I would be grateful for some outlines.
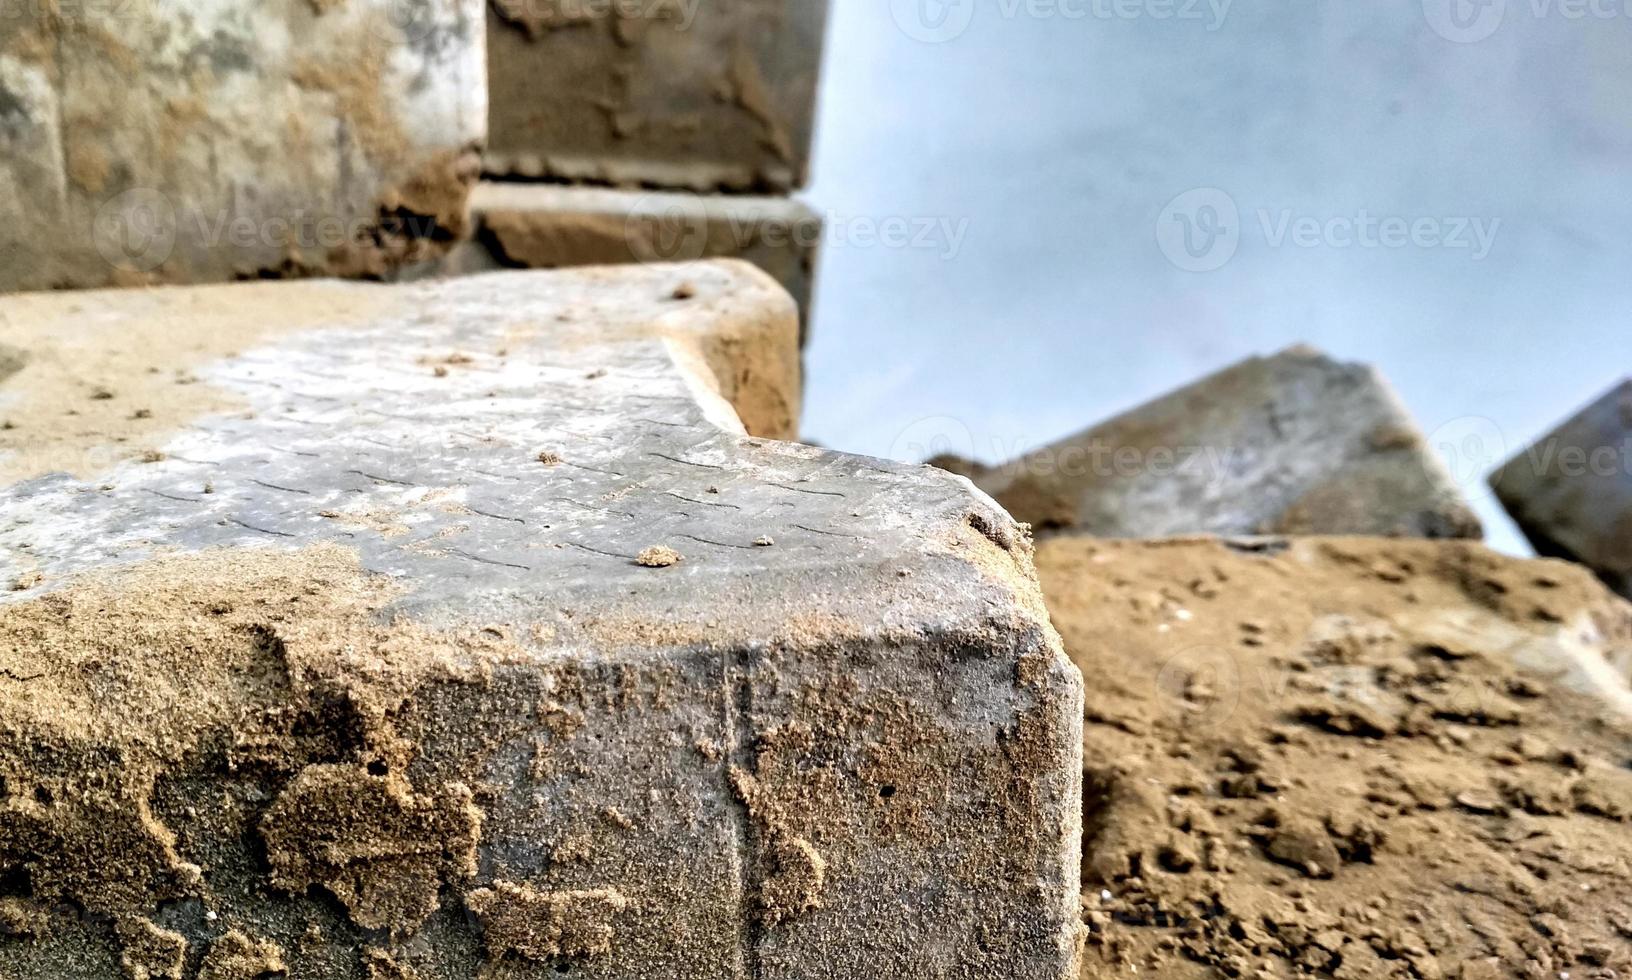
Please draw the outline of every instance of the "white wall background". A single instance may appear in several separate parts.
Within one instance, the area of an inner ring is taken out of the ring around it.
[[[1497,547],[1521,552],[1525,545],[1481,487],[1483,472],[1632,370],[1632,0],[834,0],[814,184],[806,197],[830,219],[808,367],[807,436],[838,449],[911,459],[952,448],[992,463],[1065,435],[1240,358],[1302,341],[1382,367],[1474,496]],[[1217,236],[1193,235],[1186,253],[1179,219],[1209,221]],[[1319,227],[1300,240],[1275,234],[1287,219]],[[1386,246],[1382,218],[1417,234]]]

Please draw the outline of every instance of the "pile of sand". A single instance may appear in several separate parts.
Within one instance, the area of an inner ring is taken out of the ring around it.
[[[1084,912],[1090,931],[1084,976],[1434,978],[1627,976],[1632,969],[1632,729],[1624,710],[1626,666],[1632,655],[1632,609],[1573,565],[1503,558],[1475,544],[1306,538],[1290,543],[1052,541],[1040,546],[1038,565],[1054,620],[1087,680]]]

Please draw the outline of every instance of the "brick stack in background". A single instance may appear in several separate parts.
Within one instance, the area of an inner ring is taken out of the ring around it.
[[[0,19],[0,292],[326,275],[383,278],[400,266],[432,260],[466,233],[467,196],[479,173],[487,110],[481,0],[357,0],[316,4],[306,0],[173,5],[144,2],[24,3]]]
[[[550,268],[613,263],[745,258],[769,272],[798,299],[808,334],[811,282],[822,230],[821,217],[790,197],[807,183],[827,3],[823,0],[642,0],[625,3],[574,3],[567,0],[491,0],[488,13],[490,115],[485,177],[503,185],[484,188],[473,203],[474,238],[448,259],[415,269],[415,276],[454,274],[498,267]]]

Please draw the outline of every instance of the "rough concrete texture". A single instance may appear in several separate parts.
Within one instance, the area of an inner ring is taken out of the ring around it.
[[[1583,562],[1622,595],[1632,599],[1632,380],[1628,380],[1508,462],[1489,479],[1500,501],[1541,554]]]
[[[1037,565],[1051,614],[1072,659],[1094,683],[1086,730],[1084,913],[1091,930],[1083,977],[1234,978],[1328,977],[1343,980],[1626,977],[1632,966],[1632,610],[1578,565],[1504,557],[1472,542],[1357,538],[1132,542],[1074,538],[1039,543]]]
[[[805,185],[828,0],[655,0],[643,3],[576,3],[569,0],[491,0],[489,79],[492,103],[487,171],[496,175],[677,189],[786,192]]]
[[[270,2],[189,4],[132,0],[119,3],[12,3],[0,20],[0,291],[223,280],[270,275],[327,274],[377,276],[395,265],[436,253],[463,232],[464,207],[486,125],[483,7],[479,0],[278,0]]]
[[[83,470],[26,478],[0,492],[0,643],[0,975],[21,980],[318,978],[795,978],[889,974],[910,978],[1070,978],[1077,968],[1082,691],[1040,604],[1027,538],[991,501],[943,473],[747,437],[724,398],[754,330],[795,358],[793,304],[764,275],[739,262],[561,272],[509,272],[398,288],[324,281],[8,300],[22,365],[1,387],[16,434],[35,424],[36,373],[90,411],[109,403],[138,416],[152,385],[217,391],[215,401],[92,453],[72,444],[58,461],[36,452],[28,470]],[[199,335],[181,373],[146,343],[154,326]],[[278,321],[218,341],[232,318]]]
[[[972,478],[1015,516],[1039,529],[1117,538],[1139,538],[1194,534],[1344,534],[1456,538],[1481,536],[1483,528],[1387,383],[1369,366],[1339,362],[1300,346],[1271,357],[1250,359],[1067,439],[999,467],[987,469],[960,461],[937,461]]]
[[[821,216],[801,202],[782,198],[631,191],[591,187],[485,182],[478,185],[470,198],[475,240],[460,244],[443,257],[404,271],[403,278],[467,274],[509,267],[542,269],[652,262],[688,262],[708,258],[741,258],[771,275],[793,296],[801,311],[801,344],[808,340],[809,310],[815,266],[824,228]]]

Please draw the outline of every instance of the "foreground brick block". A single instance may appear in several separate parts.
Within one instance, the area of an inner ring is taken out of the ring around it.
[[[1632,599],[1632,380],[1628,380],[1508,462],[1489,479],[1500,501],[1540,553],[1584,563],[1621,594]]]
[[[727,3],[662,0],[640,3],[579,3],[491,0],[489,37],[490,135],[486,165],[489,174],[624,185],[711,190],[786,192],[803,186],[807,177],[827,5],[826,0],[754,0]]]
[[[305,0],[177,5],[134,0],[104,3],[25,3],[9,5],[0,27],[0,290],[231,280],[266,275],[328,273],[371,276],[438,252],[463,231],[465,197],[480,165],[475,152],[485,133],[484,40],[480,0],[314,2]]]
[[[412,270],[412,277],[471,273],[509,267],[544,269],[654,262],[687,262],[707,258],[737,258],[750,262],[774,277],[794,298],[801,310],[802,344],[808,337],[809,312],[815,266],[823,232],[823,218],[802,202],[781,198],[631,191],[604,188],[486,182],[478,185],[470,200],[476,239],[455,248],[449,255]]]
[[[1364,534],[1439,538],[1480,537],[1483,530],[1396,396],[1373,368],[1337,362],[1301,346],[1272,357],[1248,360],[1070,438],[992,470],[943,461],[968,473],[1017,518],[1038,528],[1105,537],[1136,538],[1191,534]]]
[[[81,406],[122,405],[123,440],[8,448],[9,484],[0,494],[0,599],[0,976],[30,980],[132,976],[371,978],[798,978],[891,973],[905,978],[1076,977],[1082,689],[1043,613],[1024,536],[988,501],[944,474],[743,436],[729,379],[755,337],[796,358],[793,304],[767,278],[739,262],[554,273],[505,273],[406,287],[309,283],[14,298],[6,308],[20,365],[0,387],[13,441],[59,417],[65,391]],[[191,398],[180,415],[151,385]]]

